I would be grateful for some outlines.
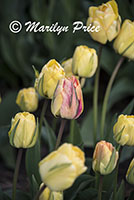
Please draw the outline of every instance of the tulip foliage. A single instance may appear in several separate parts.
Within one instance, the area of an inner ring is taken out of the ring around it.
[[[71,200],[134,200],[134,155],[134,100],[132,99],[129,104],[118,109],[118,105],[114,107],[117,100],[121,100],[119,95],[129,93],[130,89],[126,87],[125,93],[123,93],[127,82],[123,82],[123,87],[120,86],[120,81],[116,84],[116,78],[121,80],[121,76],[117,76],[119,71],[126,73],[127,69],[126,65],[134,64],[134,22],[126,18],[123,22],[118,6],[118,1],[111,0],[99,5],[96,3],[90,5],[86,2],[88,13],[88,17],[86,20],[86,25],[99,26],[99,31],[87,33],[85,40],[75,41],[75,48],[67,55],[60,54],[61,59],[57,59],[56,52],[61,44],[58,41],[55,51],[49,59],[44,59],[39,71],[33,66],[35,77],[30,83],[28,87],[18,88],[18,94],[15,93],[14,104],[16,103],[17,110],[12,116],[10,125],[5,127],[0,128],[1,137],[8,139],[8,147],[4,154],[3,158],[9,166],[14,169],[13,181],[9,190],[0,188],[0,199],[3,200]],[[48,41],[46,47],[51,45],[50,52],[54,49],[53,37],[50,36],[53,33],[49,33],[50,37],[43,39]],[[26,184],[23,182],[23,188],[19,187],[19,181],[22,173],[25,173]],[[102,79],[106,77],[107,84],[102,92],[101,86]],[[108,47],[112,49],[114,56],[109,60],[111,55],[107,58]],[[16,161],[10,160],[10,155],[14,155],[14,150],[17,154]],[[124,163],[125,172],[122,177],[120,171]],[[0,107],[5,100],[0,96]],[[101,77],[105,67],[107,68],[107,73]],[[36,3],[31,10],[32,14],[34,11]],[[67,42],[64,46],[65,53],[67,46]],[[106,66],[102,69],[102,65],[106,62]],[[51,10],[54,5],[50,5]],[[115,58],[119,58],[118,62]],[[67,10],[71,9],[68,6]],[[119,92],[118,88],[122,89]],[[8,159],[7,152],[9,153]],[[126,188],[129,188],[128,192]]]

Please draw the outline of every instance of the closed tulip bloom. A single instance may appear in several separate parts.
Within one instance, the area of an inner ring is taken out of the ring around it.
[[[63,200],[63,193],[61,192],[50,191],[48,187],[46,187],[40,196],[39,200]]]
[[[72,144],[65,143],[55,151],[51,153],[39,163],[39,170],[41,177],[42,181],[53,191],[62,191],[72,186],[76,178],[87,170],[87,168],[84,164],[85,160],[84,152],[79,148],[77,146],[73,146]]]
[[[132,159],[132,160],[127,171],[126,178],[126,179],[128,182],[129,183],[133,185],[134,185],[134,159]]]
[[[12,117],[12,121],[10,131],[8,132],[10,143],[13,146],[17,148],[29,148],[35,145],[36,141],[37,141],[38,133],[38,123],[37,125],[35,119],[34,115],[27,112],[22,112],[18,113],[17,113],[13,119]]]
[[[81,87],[78,79],[74,76],[66,78],[60,80],[57,85],[51,104],[51,110],[54,116],[59,116],[62,118],[71,119],[75,119],[79,117],[83,110],[83,99]]]
[[[73,75],[72,68],[72,58],[70,58],[62,62],[62,66],[64,69],[66,76],[72,76]]]
[[[116,141],[118,143],[123,146],[123,145],[134,146],[134,115],[125,115],[121,114],[118,118],[117,122],[116,123],[113,128],[114,138]]]
[[[130,59],[134,60],[134,22],[133,22],[129,20],[125,20],[121,28],[120,32],[118,36],[114,42],[114,49],[120,54],[124,56],[129,58]]]
[[[98,59],[95,49],[89,48],[86,46],[84,46],[80,45],[82,46],[77,46],[74,52],[72,64],[73,73],[76,75],[80,76],[81,77],[91,77],[95,74],[98,64]]]
[[[54,59],[51,60],[43,67],[41,72],[38,77],[35,81],[35,87],[38,92],[41,96],[46,97],[50,99],[52,99],[54,91],[58,82],[61,78],[64,78],[65,74],[64,70],[58,62]]]
[[[120,27],[121,19],[118,12],[118,7],[115,0],[112,0],[98,7],[94,7],[94,6],[89,7],[89,17],[87,21],[87,26],[89,26],[91,24],[96,27],[99,26],[100,28],[101,29],[97,32],[89,32],[91,36],[94,40],[99,42],[103,44],[106,44],[107,41],[112,41],[118,34],[120,30]]]
[[[31,88],[25,88],[20,90],[17,96],[16,102],[19,107],[20,107],[22,111],[33,112],[37,109],[38,105],[38,96],[36,92],[35,88],[29,87]]]
[[[95,172],[99,172],[100,174],[105,175],[109,174],[113,171],[116,166],[118,158],[118,151],[116,151],[116,150],[112,145],[112,144],[105,141],[101,141],[99,142],[98,142],[95,148],[95,150],[93,156],[93,160],[92,167]]]

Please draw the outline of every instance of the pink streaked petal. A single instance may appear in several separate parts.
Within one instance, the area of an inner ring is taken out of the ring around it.
[[[65,84],[66,83],[64,86],[64,89],[62,94],[63,98],[63,102],[61,107],[60,112],[61,117],[65,118],[72,119],[75,117],[78,107],[78,102],[77,97],[75,91],[75,89],[72,83],[73,82],[67,79],[66,80]]]

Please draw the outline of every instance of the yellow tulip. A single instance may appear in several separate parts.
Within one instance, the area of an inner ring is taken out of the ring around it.
[[[73,75],[72,68],[72,58],[70,58],[62,62],[62,66],[64,69],[66,76],[68,76],[68,77]]]
[[[35,87],[38,92],[41,96],[46,97],[52,99],[54,91],[58,82],[60,79],[65,77],[65,73],[63,68],[61,66],[56,60],[53,59],[51,60],[42,68],[41,72],[38,77],[37,79],[36,77],[35,83]]]
[[[22,111],[34,112],[37,109],[38,105],[38,96],[35,90],[36,89],[31,87],[29,88],[25,88],[19,91],[18,95],[17,96],[16,102],[19,107],[20,107]]]
[[[38,123],[36,126],[36,123],[34,115],[27,112],[22,112],[18,113],[17,113],[14,118],[12,118],[11,128],[9,132],[8,132],[10,143],[13,146],[17,148],[29,148],[35,145],[36,141],[37,141],[38,133]]]
[[[71,144],[65,143],[55,151],[51,153],[39,163],[39,170],[41,177],[42,181],[53,191],[62,191],[72,186],[76,178],[87,170],[87,168],[84,164],[85,160],[84,152],[79,148]]]
[[[134,60],[134,22],[133,22],[129,20],[125,20],[121,28],[120,32],[118,36],[114,42],[114,49],[120,54],[124,56],[129,58],[130,59]]]
[[[116,142],[123,146],[123,145],[134,146],[134,115],[125,115],[121,114],[118,118],[117,122],[116,123],[113,128],[114,136],[114,140],[115,138]]]
[[[50,191],[48,187],[46,187],[40,196],[39,200],[63,200],[63,193],[61,192]],[[42,187],[42,184],[41,185]]]
[[[128,182],[129,183],[133,185],[134,185],[134,159],[132,159],[132,160],[127,171],[126,178],[126,179]]]
[[[95,148],[95,150],[93,156],[93,160],[92,167],[95,172],[99,172],[100,174],[105,175],[109,174],[113,171],[116,166],[118,158],[118,153],[114,147],[113,148],[112,144],[105,141],[102,141],[98,142]]]
[[[100,28],[99,32],[89,32],[91,36],[94,40],[99,42],[103,44],[104,44],[108,41],[112,41],[118,34],[120,30],[120,27],[121,19],[118,13],[118,7],[115,0],[111,0],[106,3],[101,5],[102,6],[96,7],[89,7],[89,17],[87,21],[87,26],[89,26],[91,24],[96,27],[99,26]]]
[[[98,59],[95,49],[89,48],[86,46],[84,46],[80,45],[82,46],[77,46],[74,52],[72,64],[73,73],[76,75],[80,76],[81,77],[91,77],[95,74],[98,64]]]
[[[74,119],[78,118],[83,111],[83,97],[81,88],[80,84],[78,80],[75,76],[72,76],[72,77],[61,79],[57,85],[56,89],[54,93],[53,99],[51,103],[51,110],[54,115],[55,116],[59,116],[63,118],[70,119]]]

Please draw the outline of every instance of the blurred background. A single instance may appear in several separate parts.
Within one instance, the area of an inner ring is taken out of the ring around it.
[[[33,86],[35,78],[32,66],[33,64],[36,69],[40,71],[44,64],[54,57],[60,63],[66,59],[72,57],[74,50],[77,45],[86,45],[94,48],[98,51],[99,44],[92,40],[88,32],[78,31],[72,35],[72,24],[76,21],[82,21],[86,26],[86,22],[88,15],[88,7],[94,5],[99,5],[106,2],[105,0],[57,0],[25,0],[21,1],[17,0],[1,0],[0,11],[0,93],[2,98],[2,102],[0,105],[0,149],[1,171],[0,175],[5,168],[12,169],[14,168],[15,161],[14,150],[8,143],[7,131],[8,131],[11,119],[19,110],[19,109],[15,102],[17,93],[21,88]],[[126,59],[119,72],[113,87],[109,100],[107,121],[106,128],[107,131],[111,131],[110,128],[109,123],[115,113],[119,113],[133,100],[134,92],[134,62]],[[92,102],[94,77],[87,80],[84,88],[83,88],[85,107],[82,117],[77,121],[80,128],[80,132],[83,142],[86,147],[91,147],[93,143],[92,134]],[[101,109],[102,102],[107,84],[111,74],[120,56],[116,54],[112,46],[112,43],[107,43],[103,49],[101,60],[100,88],[99,91],[99,108]],[[25,32],[24,28],[20,33],[14,34],[9,29],[9,23],[14,20],[19,20],[23,25],[28,21],[34,21],[39,22],[43,25],[50,25],[53,23],[57,22],[61,25],[69,26],[70,30],[66,33],[62,33],[58,36],[54,33],[43,33]],[[119,11],[122,21],[127,18],[127,19],[134,20],[134,0],[125,0],[127,1],[117,0]],[[49,125],[51,125],[50,120],[53,118],[50,110],[50,106],[48,106],[46,117],[48,120]],[[39,116],[42,108],[42,101],[41,99],[36,115]]]

